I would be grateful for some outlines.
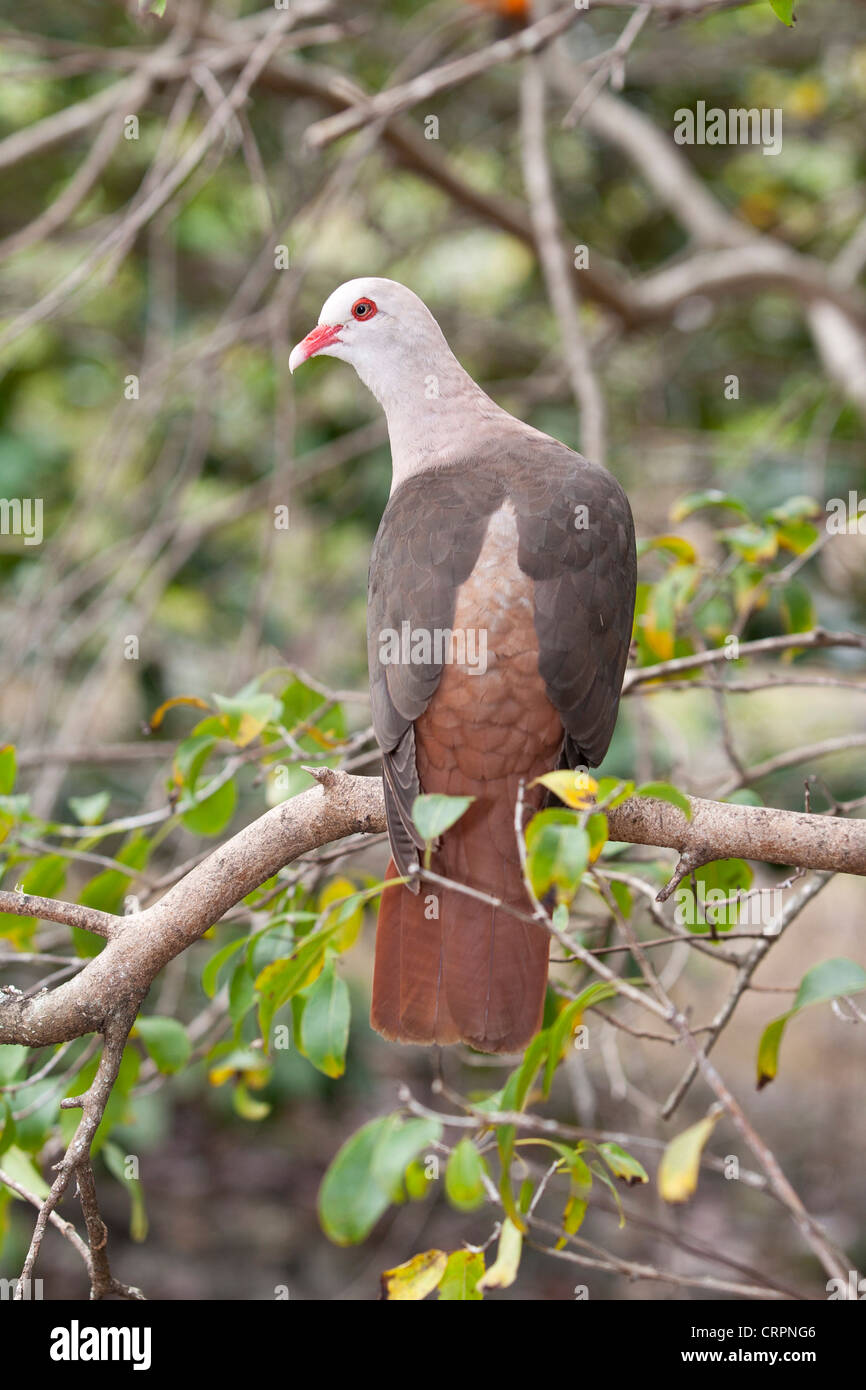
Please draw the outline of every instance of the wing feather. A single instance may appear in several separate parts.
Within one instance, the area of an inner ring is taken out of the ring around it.
[[[517,515],[520,568],[534,580],[534,623],[539,646],[539,671],[564,727],[563,759],[569,765],[597,766],[605,755],[613,733],[631,637],[636,581],[634,529],[629,503],[614,476],[550,438],[517,424],[486,444],[480,454],[408,479],[394,491],[385,510],[371,556],[368,614],[368,643],[373,725],[383,756],[387,819],[394,860],[404,874],[422,846],[412,820],[412,804],[421,790],[416,764],[413,726],[435,694],[442,672],[441,662],[383,662],[381,636],[388,630],[400,635],[403,623],[432,632],[451,628],[459,588],[473,572],[491,515],[509,498]]]

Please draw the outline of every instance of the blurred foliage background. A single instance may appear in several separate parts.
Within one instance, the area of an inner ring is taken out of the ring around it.
[[[108,794],[95,820],[129,818],[161,808],[178,780],[172,756],[202,712],[172,707],[148,741],[141,731],[165,699],[231,697],[273,668],[294,668],[261,688],[284,696],[283,719],[306,717],[305,689],[365,691],[365,567],[391,482],[387,438],[378,408],[347,366],[323,361],[290,380],[286,359],[338,282],[366,273],[401,279],[425,298],[468,370],[508,409],[577,448],[581,437],[556,321],[526,226],[519,129],[519,65],[506,64],[418,104],[395,120],[313,153],[304,132],[353,93],[377,91],[509,32],[509,20],[461,0],[308,4],[229,121],[213,134],[214,113],[274,16],[238,0],[167,5],[164,18],[93,0],[32,0],[26,11],[0,0],[0,498],[43,498],[43,544],[0,534],[0,741],[18,748],[18,791],[42,827],[76,822],[75,799]],[[627,16],[598,5],[559,42],[548,95],[548,146],[566,244],[586,245],[599,290],[586,292],[581,318],[609,412],[609,464],[629,492],[640,538],[677,533],[687,550],[646,552],[638,659],[647,664],[738,632],[745,639],[806,628],[863,629],[866,606],[866,533],[824,534],[825,501],[865,489],[862,397],[818,349],[806,295],[774,283],[687,294],[668,311],[632,319],[603,302],[605,275],[626,286],[685,261],[695,248],[685,220],[661,199],[644,167],[586,121],[566,130],[562,65],[592,63],[616,41]],[[278,1058],[265,1092],[271,1112],[257,1123],[237,1114],[227,1088],[207,1087],[203,1059],[168,1084],[156,1072],[140,1084],[113,1137],[124,1152],[140,1153],[150,1230],[145,1244],[127,1248],[127,1195],[106,1175],[104,1199],[117,1271],[157,1297],[267,1298],[283,1283],[295,1298],[374,1298],[379,1271],[428,1246],[487,1239],[489,1223],[454,1212],[441,1197],[392,1209],[367,1245],[346,1253],[325,1241],[313,1210],[320,1175],[348,1132],[394,1104],[401,1080],[428,1087],[433,1065],[427,1053],[388,1046],[366,1028],[373,924],[346,967],[356,1013],[345,1078],[329,1080],[293,1050]],[[677,108],[760,106],[784,111],[784,147],[776,158],[748,146],[697,146],[678,151],[708,196],[738,224],[826,267],[862,242],[866,203],[866,25],[860,0],[804,0],[791,30],[763,3],[723,6],[645,25],[628,56],[623,100],[671,140]],[[790,1040],[790,1072],[753,1107],[810,1210],[865,1260],[861,1033],[827,1013]],[[733,1213],[723,1179],[710,1178],[687,1213],[665,1212],[652,1193],[628,1195],[635,1218],[622,1233],[602,1203],[587,1221],[592,1238],[632,1257],[691,1271],[702,1259],[668,1246],[663,1224],[710,1247],[735,1230],[730,1250],[797,1288],[813,1288],[816,1273],[768,1197],[741,1186]],[[731,774],[712,690],[626,701],[606,772],[671,779],[690,792],[712,794]],[[591,1126],[667,1136],[652,1107],[680,1074],[676,1059],[622,1038],[563,1078],[557,1114]],[[862,689],[794,687],[732,697],[737,746],[746,764],[863,727]],[[280,785],[251,759],[232,778],[238,793],[207,823],[171,816],[149,843],[149,873],[157,879],[309,781],[296,770]],[[862,956],[862,883],[839,877],[781,946],[765,983],[794,984],[817,956]],[[863,746],[774,771],[752,789],[769,804],[802,808],[804,774],[820,770],[813,805],[863,795]],[[717,1049],[741,1095],[751,1085],[755,1045],[779,999],[751,993]],[[206,940],[171,965],[154,991],[153,1013],[190,1018],[206,1006],[199,976],[214,947]],[[567,1299],[582,1272],[528,1252],[515,1297]],[[363,700],[346,700],[307,751],[329,753],[321,738],[348,738],[363,771],[374,772]],[[57,1241],[45,1250],[49,1296],[78,1295],[75,1257]],[[500,1086],[502,1067],[456,1056],[445,1064],[465,1088]],[[716,977],[700,957],[682,988],[702,1016],[718,999]],[[710,489],[733,495],[743,510],[698,509],[671,521],[678,498]],[[659,1297],[659,1288],[593,1275],[591,1297]],[[137,213],[200,139],[203,153],[151,215]],[[1,1272],[14,1272],[29,1237],[18,1209],[7,1227]],[[852,681],[863,668],[856,651],[814,657],[818,670]],[[94,866],[76,861],[59,896],[93,895]],[[786,542],[770,513],[805,496],[793,519],[812,529]],[[385,850],[374,845],[352,863],[357,886],[383,872]],[[121,82],[127,88],[77,129],[62,121]],[[50,1157],[50,1102],[22,1148]],[[18,844],[8,865],[11,884],[47,854]],[[10,953],[27,947],[18,919],[2,919]],[[331,861],[304,881],[314,897],[334,867]],[[31,975],[4,959],[7,979],[31,985]],[[765,581],[801,557],[791,582]],[[147,891],[121,875],[110,893]],[[52,927],[41,949],[69,936]]]

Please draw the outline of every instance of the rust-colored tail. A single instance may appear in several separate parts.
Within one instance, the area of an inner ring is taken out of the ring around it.
[[[371,1018],[372,1026],[392,1041],[423,1044],[464,1042],[486,1053],[521,1051],[541,1025],[548,969],[549,935],[541,924],[524,922],[502,908],[494,908],[461,892],[423,883],[419,895],[402,886],[385,889],[379,910]],[[513,826],[513,797],[503,797],[479,799],[445,838],[431,865],[438,874],[484,891],[528,914],[531,906],[522,881]],[[388,865],[388,878],[397,874],[393,861]]]

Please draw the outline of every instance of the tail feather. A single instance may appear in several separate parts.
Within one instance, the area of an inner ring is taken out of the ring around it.
[[[383,891],[378,920],[371,1023],[380,1032],[394,1041],[443,1045],[462,1041],[486,1053],[521,1051],[541,1025],[547,980],[549,937],[542,924],[522,922],[505,908],[496,908],[458,891],[436,889],[424,884],[418,896],[400,885]],[[484,876],[484,890],[524,912],[530,908],[518,866],[494,853]],[[448,845],[434,857],[434,869],[445,876],[480,888],[478,869],[469,878],[458,873],[448,861],[462,856],[466,838],[451,831]]]

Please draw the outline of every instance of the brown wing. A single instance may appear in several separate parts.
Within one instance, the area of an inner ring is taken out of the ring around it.
[[[489,518],[502,502],[503,486],[494,475],[475,478],[468,465],[412,477],[395,490],[386,508],[371,554],[368,605],[368,649],[373,727],[382,752],[387,819],[394,860],[404,875],[422,843],[412,822],[411,808],[420,789],[415,757],[413,723],[426,709],[440,681],[442,662],[387,660],[387,644],[393,636],[402,641],[403,625],[408,623],[410,632],[445,630],[452,625],[458,587],[469,578],[478,557]]]
[[[569,765],[599,765],[613,733],[632,629],[636,576],[634,530],[628,500],[614,477],[558,442],[520,427],[488,447],[488,455],[410,478],[394,492],[384,514],[371,556],[368,613],[368,650],[374,732],[382,750],[389,835],[397,868],[405,874],[421,845],[410,811],[420,790],[412,724],[427,708],[441,678],[442,663],[383,660],[383,638],[409,625],[410,632],[451,628],[457,592],[475,567],[490,517],[509,497],[517,514],[520,568],[535,581],[535,626],[539,647],[539,671],[565,729],[564,757]]]
[[[636,563],[634,529],[629,502],[612,474],[542,436],[527,458],[517,499],[520,541],[519,564],[535,581],[535,625],[539,643],[539,670],[552,703],[561,716],[566,733],[564,756],[569,766],[596,766],[603,760],[613,733],[631,638],[636,588]]]

